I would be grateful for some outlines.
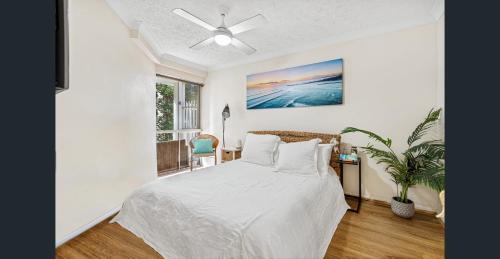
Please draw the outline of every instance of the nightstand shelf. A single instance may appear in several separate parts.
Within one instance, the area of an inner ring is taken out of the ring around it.
[[[222,148],[221,153],[222,153],[221,160],[222,163],[227,162],[241,158],[241,149],[231,148]]]
[[[359,176],[358,183],[358,196],[345,195],[347,196],[357,198],[357,205],[355,210],[353,209],[349,209],[349,211],[353,211],[354,212],[359,213],[361,203],[362,199],[361,194],[361,158],[357,157],[359,158],[355,161],[346,161],[338,159],[336,162],[340,164],[340,181],[343,187],[343,181],[344,165],[354,165],[358,166],[358,178]]]

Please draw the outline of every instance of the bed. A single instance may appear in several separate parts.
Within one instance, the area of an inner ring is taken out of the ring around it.
[[[277,172],[270,167],[235,160],[230,162],[192,172],[159,179],[143,186],[126,199],[119,214],[111,221],[118,223],[142,239],[165,258],[323,258],[336,228],[348,208],[338,177],[334,169],[336,160],[332,160],[329,175],[322,177],[308,177]],[[335,137],[340,143],[340,137],[336,135],[298,132],[276,132],[260,131],[255,134],[276,134],[285,142],[300,141],[319,137],[325,144]]]

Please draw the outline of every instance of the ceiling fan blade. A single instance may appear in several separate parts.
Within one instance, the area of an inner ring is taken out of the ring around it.
[[[232,38],[231,44],[240,50],[248,55],[250,55],[257,51],[255,49],[247,44],[235,38]]]
[[[173,8],[172,12],[202,27],[210,31],[213,31],[217,29],[213,26],[204,21],[188,12],[182,9],[178,8],[174,9]]]
[[[193,49],[197,50],[209,45],[210,44],[215,40],[213,39],[215,38],[211,37],[207,39],[206,39],[195,44],[189,47],[192,49]]]
[[[228,28],[233,34],[236,34],[250,30],[263,25],[267,22],[266,18],[262,15],[258,14],[254,16],[243,21]]]

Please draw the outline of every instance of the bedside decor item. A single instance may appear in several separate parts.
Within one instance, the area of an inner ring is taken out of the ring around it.
[[[215,165],[217,165],[217,152],[216,152],[219,141],[215,136],[208,134],[200,134],[200,135],[192,139],[189,143],[191,153],[190,162],[190,169],[192,172],[193,168],[193,160],[194,158],[199,159],[202,157],[214,157],[215,159]],[[208,143],[207,139],[208,140],[212,143],[211,148],[206,147],[207,142]],[[199,153],[195,152],[196,146],[195,142],[196,143],[198,143],[199,150],[198,148],[198,151],[202,153]],[[210,151],[208,152],[201,152],[202,151]],[[202,147],[199,147],[201,143]],[[200,162],[201,164],[201,159]]]
[[[357,148],[349,145],[345,145],[342,149],[342,151],[340,155],[339,156],[339,160],[344,161],[357,161],[358,158],[357,153]]]
[[[302,107],[343,104],[343,59],[336,59],[327,61],[284,69],[254,74],[247,76],[247,109],[283,108],[286,107]]]
[[[241,150],[242,148],[242,141],[243,140],[239,139],[237,140],[237,144],[235,148],[238,150]]]
[[[368,142],[367,146],[361,148],[369,154],[371,158],[375,158],[378,163],[382,163],[386,165],[386,170],[391,176],[398,189],[401,185],[401,190],[398,197],[393,197],[391,204],[391,209],[397,215],[402,217],[409,218],[413,216],[415,211],[415,205],[408,197],[408,192],[409,188],[417,184],[423,184],[439,192],[444,189],[444,163],[445,147],[443,141],[439,139],[435,140],[418,141],[425,135],[429,129],[433,127],[439,118],[442,109],[435,110],[431,109],[424,121],[419,124],[407,140],[408,148],[401,155],[397,155],[391,148],[392,140],[389,138],[384,138],[370,131],[350,127],[343,129],[342,134],[357,132],[365,134],[376,141],[384,145],[385,149],[378,149]]]
[[[230,111],[227,103],[224,108],[222,113],[223,123],[223,147],[225,147],[225,123],[226,119],[230,117]]]

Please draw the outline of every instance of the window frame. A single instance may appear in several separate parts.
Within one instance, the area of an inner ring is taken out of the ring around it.
[[[173,130],[156,130],[156,135],[164,133],[172,133],[173,140],[178,139],[180,133],[192,133],[201,132],[201,94],[203,84],[164,75],[156,74],[157,81],[156,79],[155,86],[158,82],[158,78],[163,78],[176,81],[178,82],[177,86],[174,86],[174,117]],[[198,103],[198,115],[196,123],[198,127],[197,128],[183,129],[181,123],[184,118],[181,118],[181,112],[182,108],[185,104],[185,100],[181,101],[180,98],[180,88],[184,89],[182,92],[185,93],[185,86],[187,84],[199,86]],[[154,109],[157,109],[156,104]],[[155,122],[157,119],[155,116]],[[155,89],[156,92],[156,86]]]

